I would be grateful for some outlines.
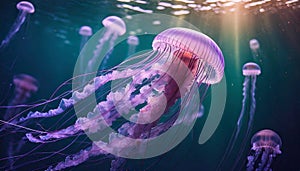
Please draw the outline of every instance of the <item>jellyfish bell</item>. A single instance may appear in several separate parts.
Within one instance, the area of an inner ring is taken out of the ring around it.
[[[132,36],[134,35],[130,36],[127,38],[127,42],[130,46],[131,45],[137,46],[139,44],[139,40],[137,36]]]
[[[79,31],[79,34],[83,36],[91,36],[93,34],[92,29],[91,27],[87,26],[82,26]]]
[[[260,75],[261,73],[261,69],[259,65],[255,63],[251,62],[244,64],[243,69],[243,75],[246,76],[253,76]]]
[[[16,6],[18,10],[27,12],[28,13],[34,13],[35,11],[35,9],[32,3],[27,1],[22,1],[20,2],[16,5]]]
[[[258,41],[259,40],[253,39],[252,38],[249,42],[249,47],[250,45],[251,50],[257,51],[260,47],[260,45]]]
[[[171,53],[178,57],[189,67],[196,78],[198,83],[214,84],[220,82],[223,76],[224,72],[224,58],[221,51],[217,45],[212,39],[205,35],[199,32],[185,28],[172,28],[164,31],[155,37],[152,46],[154,50],[161,51],[166,50],[167,46],[171,46]]]
[[[106,28],[111,29],[114,31],[120,36],[124,34],[125,34],[126,30],[126,26],[124,21],[120,18],[116,16],[110,16],[106,18],[102,21],[102,23]]]
[[[252,147],[251,149],[256,151],[256,150],[264,148],[265,149],[271,149],[274,153],[278,154],[282,154],[281,153],[280,147],[282,146],[282,142],[281,139],[277,133],[271,130],[267,129],[257,132],[252,138],[251,141]]]
[[[38,81],[33,77],[29,75],[25,74],[20,74],[15,76],[14,77],[13,82],[17,89],[21,89],[21,90],[33,93],[37,91],[38,89]]]

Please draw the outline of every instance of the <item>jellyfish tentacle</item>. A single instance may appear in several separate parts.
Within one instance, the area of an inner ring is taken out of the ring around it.
[[[76,91],[73,93],[71,98],[67,99],[62,99],[59,105],[56,109],[52,109],[47,112],[40,112],[36,111],[34,112],[29,112],[27,116],[20,118],[19,122],[27,121],[25,120],[36,118],[43,118],[56,116],[61,114],[71,107],[78,103],[79,101],[84,99],[91,95],[96,90],[108,82],[114,80],[129,77],[129,76],[134,74],[139,71],[134,71],[130,69],[126,69],[128,70],[118,71],[113,71],[113,72],[103,76],[99,76],[94,79],[92,83],[88,84],[84,87],[82,91]]]
[[[250,107],[249,118],[247,128],[244,138],[243,138],[239,152],[239,154],[242,154],[245,148],[247,140],[249,139],[253,126],[253,123],[256,107],[255,91],[256,87],[256,78],[258,78],[254,75],[252,76],[251,77],[251,91],[250,89],[251,103]],[[235,166],[237,165],[241,158],[241,155],[239,155],[236,160],[235,164],[233,165]]]
[[[138,105],[150,100],[155,101],[156,98],[160,98],[154,96],[151,90],[156,87],[155,84],[151,88],[150,86],[142,87],[141,90],[142,90],[140,94],[136,95],[131,99],[130,98],[132,93],[137,89],[133,88],[142,81],[145,76],[144,74],[140,77],[135,77],[133,83],[129,83],[123,91],[118,91],[114,93],[111,91],[107,97],[107,101],[102,101],[94,108],[93,112],[88,113],[87,117],[82,117],[77,119],[76,124],[68,127],[68,128],[53,132],[44,133],[34,138],[33,133],[27,133],[26,135],[29,141],[37,143],[46,143],[55,141],[73,136],[83,131],[87,131],[91,133],[96,132],[103,129],[107,126],[111,126],[112,122],[116,120],[121,114],[127,114],[130,108],[134,108]],[[122,96],[122,101],[128,101],[132,103],[120,104],[120,100],[116,100],[122,94],[127,96]],[[113,108],[116,108],[112,104],[122,105],[116,110],[121,113],[114,112]],[[146,110],[142,110],[136,115],[141,116],[145,115]],[[152,108],[151,104],[147,104],[144,108],[147,109]],[[151,77],[156,74],[156,72],[152,72],[149,77]],[[102,118],[98,116],[102,114]]]
[[[258,159],[258,158],[261,154],[263,152],[262,149],[257,149],[254,154],[247,157],[248,161],[247,165],[246,168],[247,166],[247,171],[254,171],[254,167],[255,163]]]
[[[234,131],[230,139],[229,144],[224,154],[218,167],[218,170],[221,167],[224,161],[232,151],[234,147],[234,143],[235,144],[237,139],[242,125],[241,123],[243,118],[244,118],[246,106],[247,98],[249,96],[247,96],[249,88],[250,77],[248,76],[246,76],[244,80],[243,87],[243,93],[242,107],[237,123]]]
[[[100,148],[96,145],[93,142],[92,146],[83,150],[82,150],[76,154],[67,156],[65,159],[65,161],[60,162],[54,167],[52,166],[48,167],[47,171],[56,171],[65,169],[69,167],[76,166],[84,162],[90,158],[90,157],[102,155],[108,155],[108,153]]]

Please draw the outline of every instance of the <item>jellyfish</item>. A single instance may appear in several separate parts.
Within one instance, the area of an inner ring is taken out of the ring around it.
[[[88,40],[91,35],[93,34],[92,29],[91,27],[87,26],[82,26],[79,31],[79,33],[82,37],[80,46],[80,50],[81,50]]]
[[[19,119],[17,114],[21,111],[21,108],[16,105],[21,105],[26,103],[33,93],[37,91],[38,89],[38,81],[33,77],[29,75],[25,74],[14,75],[13,82],[15,86],[14,93],[14,94],[8,105],[9,107],[6,111],[3,117],[4,121],[8,121],[11,123],[15,123],[16,120]],[[7,135],[4,139],[8,146],[7,151],[7,152],[9,159],[8,164],[9,162],[9,168],[12,169],[12,166],[14,161],[12,156],[20,151],[21,148],[25,142],[25,141],[22,140],[22,136],[15,134],[11,135]],[[11,127],[10,125],[4,125],[1,131],[3,130],[13,132],[17,132],[15,127]]]
[[[282,145],[282,143],[281,139],[277,133],[273,131],[268,129],[265,129],[258,132],[252,137],[251,142],[252,146],[250,155],[247,158],[248,162],[246,168],[247,166],[247,171],[252,171],[256,170],[258,171],[262,170],[267,171],[271,171],[271,165],[276,155],[281,154],[281,150],[280,149]]]
[[[261,74],[261,70],[259,66],[256,63],[250,62],[244,65],[242,69],[242,72],[245,77],[243,85],[243,93],[242,108],[238,119],[236,125],[235,129],[230,139],[229,143],[223,156],[218,166],[218,170],[221,167],[225,159],[228,158],[232,151],[234,147],[241,130],[242,125],[242,121],[244,118],[246,113],[248,97],[250,96],[249,118],[247,126],[245,135],[242,142],[242,146],[243,146],[249,137],[253,124],[253,120],[255,112],[256,106],[255,92],[256,86],[256,76]],[[243,151],[243,147],[240,147],[240,153],[242,149]]]
[[[20,120],[26,120],[34,118],[44,118],[61,115],[69,109],[73,107],[82,111],[86,105],[80,105],[81,102],[91,96],[94,96],[95,91],[109,82],[114,82],[112,87],[105,97],[97,98],[97,102],[92,111],[86,111],[85,116],[79,116],[74,124],[66,128],[50,132],[44,131],[35,131],[26,133],[26,137],[30,142],[43,144],[51,143],[68,138],[81,135],[86,133],[93,142],[90,147],[83,149],[79,152],[72,155],[67,156],[65,160],[49,167],[48,170],[60,170],[71,167],[77,166],[92,157],[103,155],[112,160],[111,165],[111,170],[120,169],[126,161],[126,158],[137,159],[137,155],[147,156],[152,154],[153,150],[145,151],[149,144],[141,143],[145,140],[152,140],[161,135],[169,131],[174,125],[178,127],[178,131],[190,131],[190,129],[182,129],[181,125],[191,125],[191,120],[199,116],[198,112],[202,110],[199,106],[202,102],[195,100],[199,97],[198,86],[207,86],[220,82],[224,73],[224,59],[221,50],[214,41],[207,36],[201,33],[190,29],[177,27],[165,30],[156,36],[152,43],[153,50],[140,55],[134,56],[126,60],[112,69],[104,75],[97,76],[88,83],[82,90],[74,91],[69,99],[62,99],[58,107],[45,112],[31,112]],[[165,148],[163,146],[161,151],[155,151],[162,155]],[[114,132],[106,131],[110,127],[114,127]],[[205,92],[200,96],[205,97]],[[168,143],[163,143],[167,148]],[[182,124],[177,122],[182,120]],[[122,122],[118,122],[121,118]],[[101,93],[102,96],[106,93]]]
[[[8,44],[14,35],[17,33],[24,22],[25,21],[28,14],[29,13],[33,13],[35,12],[35,8],[34,8],[33,4],[27,1],[20,1],[16,6],[16,8],[20,11],[15,22],[14,23],[5,39],[1,42],[0,49],[1,49],[8,45]]]
[[[114,44],[118,36],[121,36],[125,34],[126,30],[126,26],[124,21],[120,18],[116,16],[109,16],[102,21],[103,26],[106,28],[105,32],[102,38],[99,39],[99,41],[98,45],[97,45],[92,58],[88,61],[88,64],[86,73],[87,73],[91,72],[91,68],[93,68],[93,65],[103,49],[104,44],[108,41],[109,45],[108,46],[108,53],[104,58],[101,65],[99,66],[100,70],[103,70],[107,64],[109,57],[113,50]]]
[[[139,40],[137,36],[129,36],[127,39],[128,49],[128,53],[127,55],[128,57],[135,53],[136,49],[136,47],[139,43]]]
[[[256,60],[258,59],[259,55],[260,51],[259,53],[260,49],[260,45],[258,41],[259,40],[254,39],[251,39],[249,42],[249,46],[251,50],[253,59]]]
[[[13,82],[15,86],[14,94],[12,99],[9,103],[8,105],[9,107],[3,117],[5,121],[10,121],[19,119],[14,117],[17,112],[18,114],[21,109],[20,107],[15,107],[16,105],[20,105],[26,103],[29,98],[31,97],[32,93],[35,93],[38,89],[38,81],[33,77],[29,75],[25,74],[18,74],[20,75],[15,75],[13,79]]]

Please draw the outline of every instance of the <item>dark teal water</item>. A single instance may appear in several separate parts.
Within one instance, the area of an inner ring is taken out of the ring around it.
[[[258,76],[256,94],[257,104],[252,135],[259,130],[268,128],[277,132],[282,139],[282,154],[276,157],[273,165],[274,171],[299,171],[300,135],[300,68],[300,17],[300,8],[272,8],[272,10],[257,14],[250,10],[242,15],[233,13],[218,15],[211,12],[192,12],[183,18],[197,27],[205,34],[209,36],[218,44],[222,51],[225,59],[225,73],[227,81],[227,94],[225,111],[221,122],[213,136],[203,145],[198,145],[198,137],[206,119],[207,113],[198,121],[191,135],[175,149],[161,157],[144,161],[131,161],[125,166],[131,170],[145,169],[144,165],[150,165],[149,170],[215,170],[218,163],[221,159],[237,120],[241,107],[243,77],[240,70],[243,64],[252,60],[251,52],[248,43],[250,39],[255,38],[260,42],[262,60],[259,64],[262,70],[262,74]],[[30,16],[6,49],[0,52],[1,106],[5,106],[12,94],[12,89],[8,88],[12,82],[12,76],[19,73],[25,73],[34,76],[39,82],[40,86],[39,90],[29,101],[33,102],[49,98],[60,84],[72,77],[73,71],[79,52],[79,48],[81,37],[77,34],[81,25],[89,25],[96,31],[102,27],[101,23],[102,19],[110,15],[115,15],[121,17],[138,13],[115,7],[119,3],[115,1],[71,0],[31,0],[36,8],[36,13]],[[0,39],[3,40],[19,12],[15,8],[16,0],[2,0],[0,4]],[[16,170],[30,170],[45,167],[52,163],[64,160],[63,156],[57,155],[39,162],[29,163],[37,159],[35,155],[25,156],[15,165],[28,164]],[[93,158],[87,162],[69,170],[107,170],[110,163],[109,159],[103,162],[98,158]],[[245,165],[247,155],[251,148],[249,140],[243,154],[238,154],[235,149],[229,160],[225,162],[224,170],[229,170],[237,155],[241,155],[243,160],[239,165]],[[47,151],[54,154],[52,145],[57,149],[62,149],[74,140],[74,139],[43,146],[36,153]],[[61,153],[71,154],[86,146],[85,144],[76,144]],[[139,44],[138,50],[150,48],[151,36]],[[1,164],[5,163],[5,144],[1,144]],[[47,124],[58,123],[59,117],[42,122]],[[37,144],[27,144],[21,152],[21,154],[35,146]],[[112,58],[122,56],[122,47],[114,53]],[[71,91],[71,85],[66,85],[59,92]],[[210,94],[204,104],[209,109]],[[155,9],[156,0],[147,7]],[[56,104],[50,104],[48,108],[56,106]],[[62,124],[56,128],[63,128]],[[162,13],[169,14],[168,10]],[[35,124],[39,121],[35,121],[31,124]],[[127,49],[123,48],[126,54]]]

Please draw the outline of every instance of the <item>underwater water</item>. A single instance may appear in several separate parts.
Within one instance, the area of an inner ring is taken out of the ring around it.
[[[44,170],[61,162],[68,156],[90,147],[92,142],[85,132],[60,139],[50,138],[47,143],[30,142],[26,136],[27,132],[35,135],[56,131],[75,125],[78,115],[88,115],[72,108],[67,110],[62,114],[54,117],[29,119],[25,122],[11,122],[14,115],[18,119],[26,116],[31,110],[44,112],[57,108],[62,98],[70,98],[76,87],[72,79],[82,73],[76,70],[78,60],[88,52],[81,51],[82,37],[79,33],[81,26],[90,26],[95,37],[91,36],[85,49],[92,52],[103,37],[104,46],[97,46],[107,59],[99,68],[108,69],[123,61],[133,50],[143,57],[147,57],[149,49],[152,49],[152,42],[156,35],[167,28],[184,27],[199,30],[213,40],[220,49],[224,57],[224,70],[223,81],[208,86],[202,79],[201,99],[204,109],[203,117],[200,113],[189,133],[176,147],[165,153],[148,158],[134,159],[128,158],[117,170],[246,170],[249,155],[253,153],[251,139],[259,130],[270,129],[277,133],[281,139],[280,152],[273,159],[271,166],[272,170],[300,170],[299,161],[300,145],[300,89],[300,58],[300,4],[297,0],[293,1],[179,1],[100,0],[30,0],[35,9],[35,13],[28,13],[23,23],[5,46],[0,48],[0,128],[0,170]],[[0,40],[5,40],[20,13],[16,6],[20,2],[15,0],[1,0],[0,5]],[[251,83],[248,90],[244,116],[237,125],[242,109],[244,79],[243,66],[249,62],[254,62],[259,65],[261,72],[255,79],[255,107],[251,106]],[[111,164],[114,156],[107,154],[92,156],[84,162],[65,169],[66,170],[113,170]],[[206,124],[214,109],[226,106],[219,121],[206,141],[198,143]],[[102,21],[109,16],[117,16],[126,21],[126,33],[122,36],[119,31],[107,31]],[[11,99],[17,97],[16,82],[25,78],[30,81],[31,92],[24,95],[22,102],[16,102]],[[213,96],[214,87],[225,84],[225,102],[214,107],[212,100],[224,98],[221,93]],[[139,40],[129,47],[127,40],[128,35],[137,35]],[[234,144],[229,142],[237,126],[239,130]],[[95,94],[102,97],[107,87],[101,87]],[[151,16],[136,21],[135,17],[140,14]],[[174,17],[171,23],[160,14]],[[248,125],[250,113],[254,114],[252,122]],[[248,44],[253,39],[258,41],[258,45]],[[104,40],[105,32],[109,32],[110,38]],[[6,113],[12,113],[13,117],[5,118]],[[20,74],[31,75],[35,80],[31,79]],[[229,146],[230,153],[224,156]],[[78,87],[88,83],[78,83]],[[94,106],[90,106],[88,111],[92,111]],[[153,20],[148,19],[158,14]],[[113,44],[113,49],[106,50]],[[259,160],[254,167],[259,167]],[[148,30],[155,30],[150,34]],[[114,34],[116,40],[112,42]],[[83,109],[85,104],[81,104]]]

